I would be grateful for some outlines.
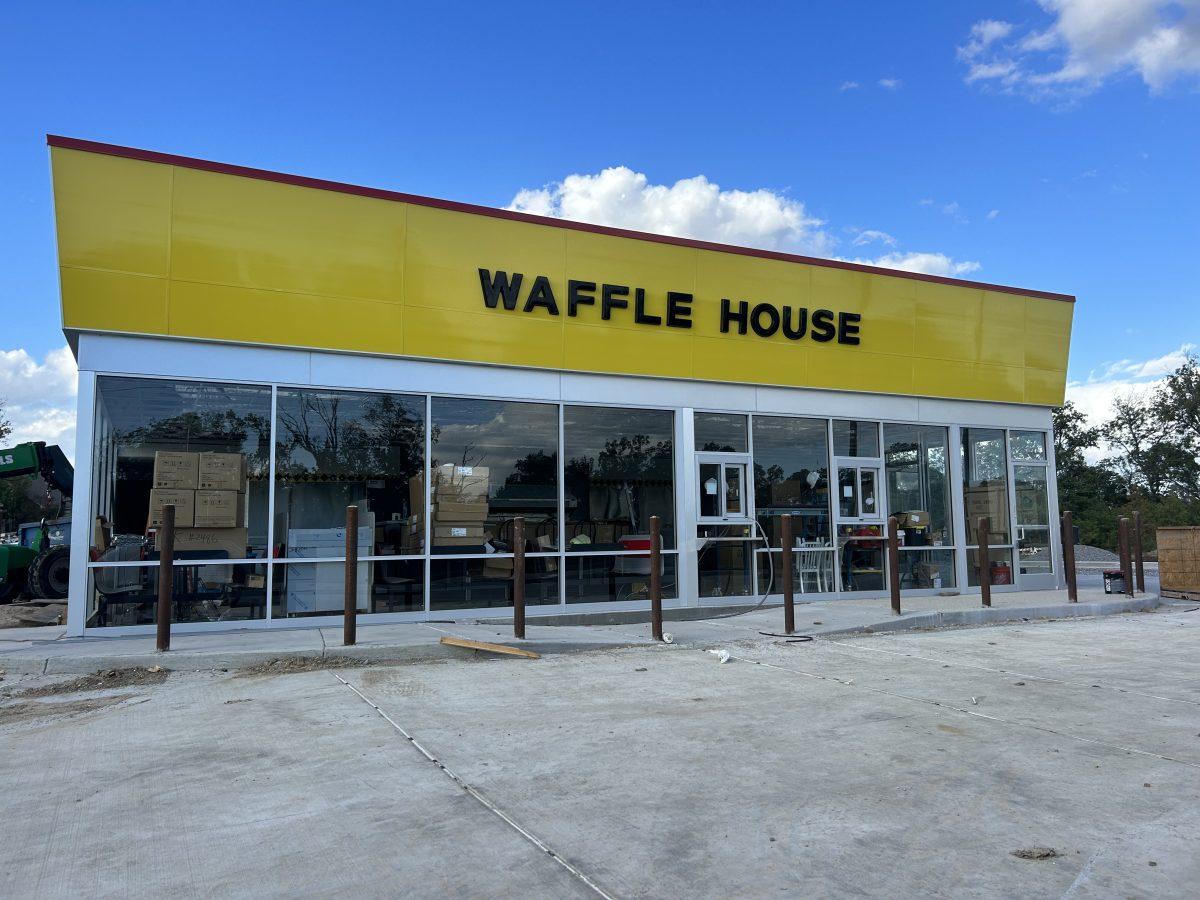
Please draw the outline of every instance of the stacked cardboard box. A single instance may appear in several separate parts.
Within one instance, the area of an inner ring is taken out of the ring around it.
[[[425,484],[423,474],[419,473],[409,479],[409,506],[410,514],[403,522],[403,527],[401,537],[401,553],[421,553],[424,548],[424,522],[423,511],[425,507]]]
[[[213,550],[214,556],[224,555],[232,559],[244,558],[247,553],[246,500],[247,467],[244,454],[231,453],[156,451],[148,523],[148,529],[161,527],[163,506],[175,506],[175,549],[180,551]],[[205,580],[230,580],[233,572],[228,566],[206,573],[217,577]],[[156,533],[155,544],[161,550],[161,535]]]
[[[457,552],[466,552],[482,546],[488,537],[483,527],[488,515],[488,501],[490,469],[483,466],[459,466],[447,464],[439,467],[434,474],[434,502],[432,514],[432,542],[433,546],[463,548]]]

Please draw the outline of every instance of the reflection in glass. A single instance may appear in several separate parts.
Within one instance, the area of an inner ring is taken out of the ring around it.
[[[558,411],[555,405],[504,401],[434,398],[432,404],[431,446],[433,482],[432,553],[457,554],[508,552],[512,548],[511,519],[523,515],[529,549],[550,550],[557,548],[558,466]]]
[[[721,465],[717,463],[700,463],[699,468],[700,490],[700,516],[706,518],[716,518],[721,516],[720,480],[721,474]]]
[[[884,424],[884,431],[888,510],[898,518],[907,545],[948,545],[953,542],[951,530],[947,431],[944,427]]]
[[[439,559],[430,561],[430,607],[433,611],[462,609],[508,607],[513,606],[513,562],[510,556],[490,556],[470,559]],[[558,557],[532,557],[526,556],[525,601],[528,606],[559,604]]]
[[[850,457],[879,457],[879,447],[878,422],[833,420],[833,433],[834,455]]]
[[[750,593],[753,580],[752,571],[752,551],[757,542],[743,541],[718,541],[701,538],[697,552],[697,566],[700,597],[745,596]]]
[[[420,476],[423,468],[425,403],[422,397],[391,394],[280,388],[277,395],[275,537],[287,558],[318,555],[344,557],[344,527],[347,506],[358,504],[362,534],[359,555],[389,555],[420,553],[423,536]],[[321,555],[307,551],[318,544],[324,549]]]
[[[254,620],[266,618],[266,563],[177,565],[173,568],[172,603],[172,622],[180,623]],[[154,562],[146,566],[98,567],[91,570],[93,601],[88,625],[96,627],[155,624],[159,566]],[[175,560],[187,559],[186,552],[176,551]],[[146,558],[155,561],[158,555],[151,551]]]
[[[567,556],[566,561],[566,603],[590,603],[635,601],[649,602],[650,561],[648,554],[628,556],[585,555]],[[661,555],[662,565],[661,581],[663,599],[675,598],[678,594],[675,553]]]
[[[744,469],[741,465],[725,465],[725,514],[729,516],[739,516],[743,515],[742,498],[742,485]]]
[[[933,589],[954,588],[956,583],[953,550],[926,550],[901,547],[899,557],[900,579],[901,589]]]
[[[567,549],[573,551],[600,551],[630,549],[629,543],[648,539],[650,516],[660,516],[663,547],[674,547],[674,508],[673,415],[671,411],[569,406],[563,410]]]
[[[134,543],[149,548],[151,492],[155,485],[155,453],[216,453],[240,456],[245,478],[237,476],[238,505],[245,510],[237,527],[238,535],[224,543],[242,545],[254,557],[266,556],[271,389],[266,387],[171,380],[101,376],[97,380],[97,393],[93,479],[92,514],[104,518],[117,543]],[[191,468],[188,482],[178,481],[171,488],[191,491],[198,487],[198,457],[191,457],[197,468]]]
[[[825,421],[787,417],[755,416],[753,420],[755,510],[761,525],[769,537],[772,546],[779,546],[779,516],[787,512],[793,516],[793,534],[797,541],[828,543],[831,539],[828,470],[827,426]]]
[[[879,513],[876,503],[877,469],[862,468],[859,473],[860,483],[860,498],[861,502],[860,515],[865,518],[878,517]]]
[[[982,516],[990,519],[989,544],[1004,545],[1010,542],[1008,486],[1004,431],[999,429],[965,428],[962,432],[962,454],[967,544],[977,544],[977,523]]]
[[[989,556],[991,580],[991,585],[1013,585],[1012,552],[1010,548],[989,546]],[[980,555],[978,549],[969,549],[967,553],[968,586],[976,587],[980,584],[978,569]]]
[[[1013,459],[1020,460],[1029,460],[1044,461],[1046,457],[1046,449],[1045,436],[1044,432],[1026,431],[1011,431],[1010,436],[1010,449]]]
[[[1017,513],[1018,557],[1021,574],[1050,574],[1053,570],[1052,555],[1050,541],[1050,520],[1046,465],[1013,465]]]
[[[856,476],[857,470],[852,467],[840,467],[838,471],[838,489],[839,518],[858,518],[858,489]]]
[[[849,592],[882,590],[886,587],[884,561],[885,544],[881,525],[859,525],[841,525],[838,529],[838,548],[840,556],[842,589]]]
[[[694,442],[695,450],[701,452],[748,452],[747,433],[747,419],[745,415],[722,413],[706,413],[696,412],[694,416]]]

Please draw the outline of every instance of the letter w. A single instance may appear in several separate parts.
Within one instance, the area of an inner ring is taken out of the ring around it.
[[[492,309],[496,308],[498,300],[502,299],[504,307],[508,310],[515,310],[523,277],[522,273],[514,273],[511,282],[507,272],[497,271],[494,277],[485,268],[479,268],[479,274],[485,305]]]

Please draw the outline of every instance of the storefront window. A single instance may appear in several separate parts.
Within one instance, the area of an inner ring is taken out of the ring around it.
[[[1021,460],[1042,461],[1046,460],[1046,444],[1044,432],[1028,431],[1011,431],[1010,436],[1010,450],[1014,460]]]
[[[694,416],[694,445],[697,452],[748,452],[747,427],[747,417],[743,415],[724,413],[706,413],[696,412]]]
[[[1053,571],[1050,535],[1050,520],[1047,481],[1047,466],[1037,464],[1014,464],[1013,471],[1016,500],[1018,553],[1020,575],[1049,574]]]
[[[673,412],[655,410],[568,406],[563,411],[564,435],[566,526],[567,550],[578,552],[634,550],[649,539],[649,517],[657,515],[661,520],[662,546],[668,548],[675,546],[674,507]]]
[[[216,383],[102,376],[97,381],[91,555],[96,564],[87,615],[92,624],[147,624],[153,622],[157,577],[154,567],[105,567],[105,563],[153,562],[158,559],[162,510],[167,504],[175,508],[175,558],[197,563],[176,568],[176,621],[231,621],[266,617],[262,566],[230,564],[223,562],[267,557],[271,388]]]
[[[834,456],[849,457],[879,457],[879,426],[877,422],[861,421],[834,420],[833,425]]]
[[[953,543],[951,527],[947,432],[944,427],[885,424],[884,431],[886,480],[889,513],[897,517],[900,528],[904,530],[904,547],[949,545]]]
[[[525,518],[526,552],[552,550],[557,548],[558,473],[558,409],[555,405],[506,401],[433,398],[431,427],[433,500],[431,552],[435,554],[483,554],[512,552],[512,519],[517,516]]]
[[[349,505],[359,505],[359,556],[421,553],[423,503],[420,479],[425,449],[425,400],[419,396],[281,388],[277,396],[275,538],[282,557],[344,556],[346,511]]]
[[[980,518],[987,517],[990,521],[989,543],[996,546],[1009,545],[1011,540],[1010,529],[1007,466],[1004,431],[999,429],[965,428],[962,432],[962,450],[965,522],[968,545],[977,545],[977,526]]]
[[[786,417],[755,416],[753,420],[755,505],[757,516],[773,547],[779,547],[779,516],[787,513],[793,515],[793,531],[797,544],[813,544],[829,546],[831,539],[830,525],[829,468],[826,421]]]
[[[650,572],[650,556],[645,555],[579,555],[566,557],[566,600],[567,604],[622,602],[633,601],[643,603],[649,601]],[[677,555],[672,553],[661,555],[661,590],[663,599],[672,599],[678,596],[677,579]]]
[[[440,559],[431,561],[430,604],[432,611],[445,610],[508,607],[513,606],[513,560],[511,556],[493,556],[465,559]],[[558,557],[526,557],[525,601],[528,606],[558,604],[559,598]]]

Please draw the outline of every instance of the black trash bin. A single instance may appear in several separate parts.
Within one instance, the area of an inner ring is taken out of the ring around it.
[[[1115,570],[1103,570],[1104,594],[1121,594],[1125,593],[1125,585],[1123,573],[1120,569]]]

